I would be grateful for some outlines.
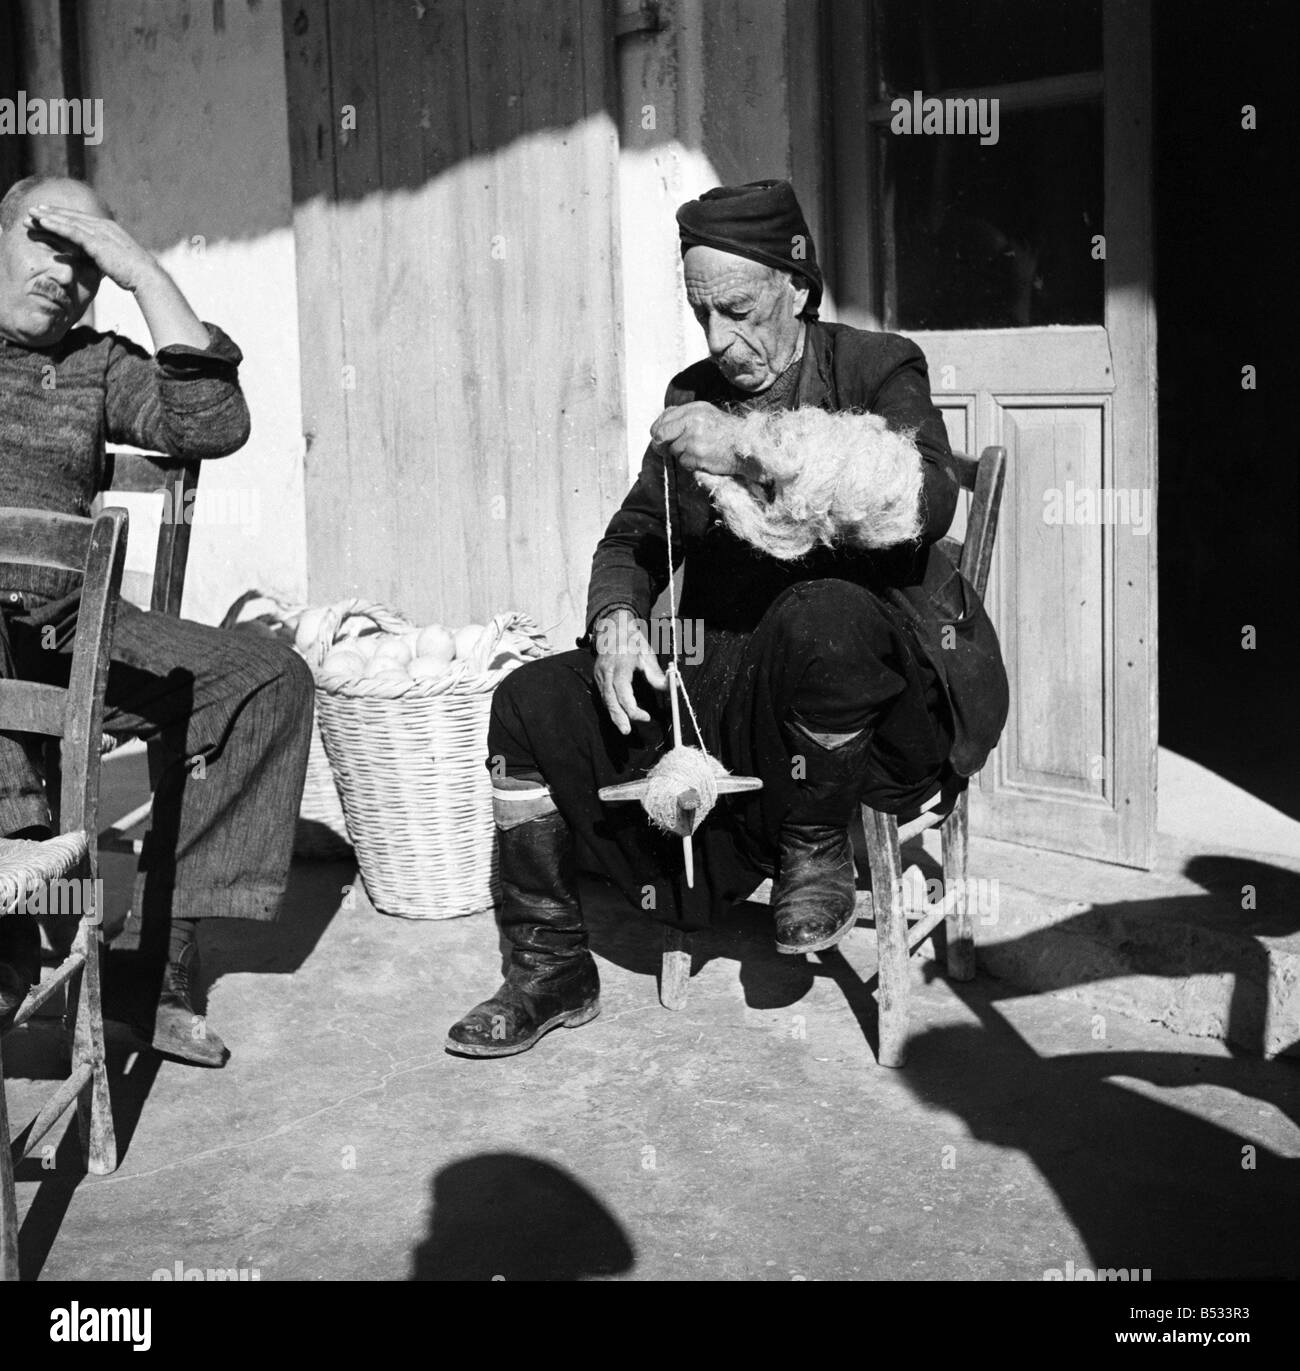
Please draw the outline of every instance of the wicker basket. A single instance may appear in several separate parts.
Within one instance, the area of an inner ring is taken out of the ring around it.
[[[295,830],[294,856],[311,860],[350,860],[354,853],[333,773],[321,740],[318,710],[314,717],[303,794]],[[260,591],[249,590],[233,604],[223,620],[223,627],[262,625],[302,654],[314,668],[318,663],[312,657],[316,644],[307,653],[296,648],[291,622],[308,607],[291,604]],[[352,599],[332,608],[336,613],[347,612],[352,636],[369,631],[401,632],[412,626],[379,604]]]
[[[494,687],[525,658],[546,655],[550,647],[532,619],[520,614],[501,614],[492,619],[472,656],[435,680],[391,682],[366,678],[346,679],[318,670],[317,706],[322,740],[331,764],[362,877],[372,904],[383,913],[414,919],[445,919],[485,911],[500,902],[490,777],[485,766],[488,721]],[[336,607],[323,622],[315,654],[319,665],[335,643],[352,635],[347,608]]]

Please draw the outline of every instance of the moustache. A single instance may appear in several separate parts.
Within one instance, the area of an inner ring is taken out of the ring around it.
[[[751,369],[753,364],[753,357],[734,357],[727,354],[718,359],[716,364],[725,376],[729,377],[740,374]]]
[[[66,311],[71,308],[72,302],[71,297],[57,285],[42,279],[38,279],[31,288],[31,292],[56,304]]]

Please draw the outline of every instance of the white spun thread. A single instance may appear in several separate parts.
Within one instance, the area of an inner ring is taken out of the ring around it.
[[[663,832],[675,832],[678,819],[677,799],[683,790],[692,789],[698,793],[699,800],[691,830],[695,830],[708,814],[716,802],[718,793],[718,778],[730,774],[720,762],[698,748],[679,746],[672,749],[659,760],[647,775],[647,784],[642,804],[652,824]]]
[[[652,824],[664,833],[676,833],[679,816],[678,800],[684,791],[693,790],[698,797],[689,832],[694,833],[716,804],[720,779],[731,775],[724,765],[699,747],[676,743],[647,774],[641,803]],[[664,457],[665,528],[667,539],[668,581],[670,615],[671,661],[668,673],[670,689],[680,688],[697,739],[702,745],[703,736],[689,696],[680,677],[676,595],[673,579],[673,541],[671,511],[672,496],[668,471],[669,459]]]
[[[671,495],[669,483],[669,458],[665,456],[663,470],[667,548],[671,654],[675,679],[687,709],[698,743],[703,744],[703,737],[688,693],[681,677],[679,665],[678,624],[674,576],[671,507]]]

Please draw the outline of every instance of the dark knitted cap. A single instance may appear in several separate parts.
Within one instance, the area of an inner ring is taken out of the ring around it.
[[[815,320],[823,292],[823,279],[811,234],[790,182],[779,180],[766,180],[738,186],[718,186],[677,209],[682,255],[692,246],[708,246],[803,276],[811,289],[803,314]]]

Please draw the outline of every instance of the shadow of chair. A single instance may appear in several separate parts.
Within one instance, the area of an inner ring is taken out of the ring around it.
[[[1250,1127],[1272,1110],[1296,1120],[1300,1078],[1283,1064],[1189,1051],[1185,1044],[1170,1050],[1071,1050],[1062,1044],[1063,1016],[1057,1014],[1050,1053],[1040,1053],[999,1010],[988,980],[953,988],[977,1022],[928,1027],[916,1036],[901,1080],[920,1102],[961,1121],[974,1141],[1020,1152],[1042,1177],[1080,1238],[1077,1252],[1048,1245],[1039,1229],[1024,1222],[1025,1186],[986,1187],[959,1134],[952,1134],[953,1197],[976,1195],[981,1224],[1011,1232],[1029,1279],[1042,1279],[1072,1258],[1076,1267],[1149,1272],[1148,1280],[1296,1279],[1300,1274],[1300,1232],[1292,1219],[1300,1199],[1300,1166],[1293,1145],[1276,1147]],[[1170,1091],[1221,1089],[1262,1106],[1253,1109],[1191,1108]],[[1080,1005],[1078,1040],[1091,1049],[1091,1009]]]
[[[117,1167],[117,1152],[109,1090],[100,989],[100,908],[97,819],[104,696],[125,552],[127,515],[115,508],[91,520],[40,511],[0,510],[0,564],[51,567],[83,575],[68,688],[28,681],[0,679],[0,715],[6,730],[58,740],[58,794],[50,796],[56,834],[45,840],[0,839],[0,916],[19,917],[70,912],[64,907],[72,902],[80,916],[76,937],[57,969],[26,996],[10,1027],[22,1027],[47,1000],[63,991],[67,997],[66,1023],[71,1025],[71,1073],[51,1095],[27,1128],[19,1159],[31,1153],[71,1106],[77,1106],[84,1164],[92,1174],[106,1175]],[[0,1061],[0,1279],[15,1280],[19,1277],[18,1235],[12,1152]]]

